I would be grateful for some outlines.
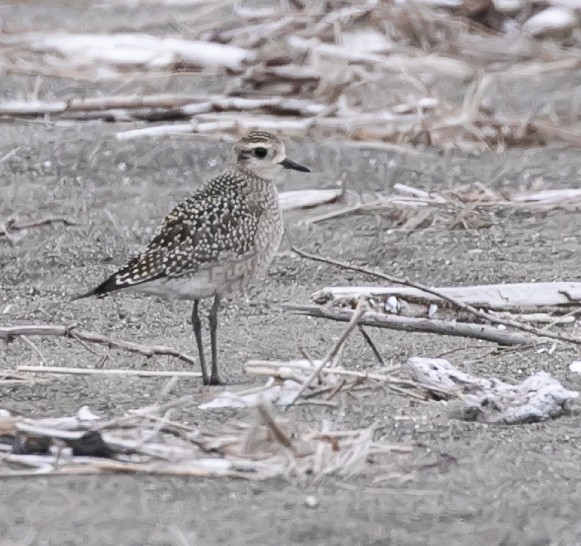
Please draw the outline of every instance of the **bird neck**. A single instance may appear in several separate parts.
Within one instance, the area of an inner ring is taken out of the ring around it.
[[[266,186],[274,186],[274,182],[269,178],[261,175],[255,171],[250,169],[247,169],[242,166],[237,166],[232,169],[229,172],[234,175],[233,179],[241,182],[241,183],[249,185],[251,187],[257,186],[258,188],[262,188]]]

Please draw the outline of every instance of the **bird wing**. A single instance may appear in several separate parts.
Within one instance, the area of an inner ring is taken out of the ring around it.
[[[177,277],[195,272],[211,264],[215,264],[253,254],[254,240],[262,210],[243,199],[234,200],[225,195],[215,192],[211,193],[202,191],[182,202],[171,211],[159,227],[144,252],[133,258],[122,268],[93,290],[78,297],[99,295],[166,277]]]

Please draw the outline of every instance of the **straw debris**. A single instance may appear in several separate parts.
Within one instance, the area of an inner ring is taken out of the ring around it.
[[[192,74],[224,78],[225,93],[216,97],[171,95],[92,97],[61,102],[19,100],[0,103],[1,117],[46,117],[56,119],[167,122],[159,127],[118,132],[118,139],[190,133],[240,134],[252,127],[268,130],[276,127],[289,134],[416,146],[423,145],[470,150],[495,150],[559,142],[581,146],[581,121],[574,106],[579,100],[575,89],[558,101],[538,105],[534,114],[498,101],[498,91],[505,83],[568,73],[580,66],[579,19],[574,6],[501,0],[471,0],[416,2],[345,1],[286,2],[269,9],[252,9],[233,3],[230,16],[222,17],[220,26],[209,25],[203,15],[230,6],[231,2],[197,2],[179,26],[188,30],[169,36],[155,36],[144,32],[103,34],[18,31],[2,36],[0,54],[0,71],[52,77],[128,82]]]
[[[74,416],[35,419],[12,416],[3,410],[0,417],[0,474],[1,478],[56,475],[116,473],[185,476],[203,478],[225,477],[252,480],[299,477],[305,479],[326,474],[348,475],[378,473],[395,453],[411,453],[411,447],[391,444],[376,440],[373,429],[341,431],[331,429],[299,431],[290,436],[285,425],[266,402],[259,404],[251,421],[241,421],[222,432],[218,430],[205,431],[168,420],[163,413],[170,406],[187,410],[194,402],[190,396],[168,404],[136,409],[121,416],[106,419],[95,414],[86,405]]]

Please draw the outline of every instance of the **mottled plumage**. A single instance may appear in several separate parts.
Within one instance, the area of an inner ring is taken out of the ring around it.
[[[212,179],[174,208],[159,227],[145,251],[132,259],[121,269],[95,288],[79,297],[103,295],[116,290],[135,291],[169,298],[194,300],[193,322],[205,385],[220,383],[217,368],[215,340],[219,299],[222,294],[244,287],[251,281],[265,273],[279,247],[283,233],[283,223],[274,181],[285,168],[308,172],[308,169],[287,159],[282,141],[270,133],[253,131],[234,146],[235,166]],[[198,316],[198,299],[214,296],[214,304],[210,316],[212,343],[212,374],[208,380],[201,340],[201,323]]]

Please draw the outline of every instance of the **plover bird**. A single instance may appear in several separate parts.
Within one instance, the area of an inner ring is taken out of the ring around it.
[[[193,300],[192,323],[197,346],[204,385],[222,385],[218,370],[217,347],[217,319],[221,295],[243,288],[266,272],[280,245],[284,229],[275,182],[286,169],[310,173],[308,168],[286,158],[284,144],[278,137],[267,132],[253,131],[234,145],[234,165],[209,181],[173,209],[159,227],[145,251],[130,260],[126,265],[95,288],[73,299],[91,296],[100,296],[119,290],[145,293],[175,300]],[[214,297],[209,316],[212,368],[208,377],[202,339],[202,325],[199,314],[200,299]]]

